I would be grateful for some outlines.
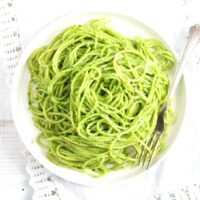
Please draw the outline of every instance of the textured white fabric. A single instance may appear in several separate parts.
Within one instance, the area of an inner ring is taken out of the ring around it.
[[[0,0],[0,51],[0,62],[7,75],[7,83],[10,84],[12,80],[13,73],[19,59],[20,54],[22,47],[20,37],[17,20],[15,8],[13,0]]]
[[[4,70],[7,77],[7,83],[9,87],[11,85],[15,67],[16,67],[22,50],[22,45],[21,43],[16,14],[15,3],[13,0],[0,0],[0,67]],[[41,165],[26,151],[25,156],[27,159],[27,165],[26,169],[30,177],[30,184],[34,190],[33,200],[59,200],[58,193],[53,179],[53,175],[50,173]],[[1,119],[5,119],[5,122],[0,122],[1,130],[1,134],[6,134],[6,132],[15,130],[14,126],[9,126],[13,124],[13,121],[7,120],[6,119],[10,118],[10,106],[8,107],[6,103],[7,99],[1,98],[4,100],[0,102],[0,108],[1,112],[0,113]],[[0,94],[3,96],[4,94],[4,89]],[[5,128],[2,127],[5,126]]]
[[[30,153],[26,151],[25,154],[26,159],[27,157],[27,164],[26,169],[29,175],[30,175],[30,179],[29,183],[32,187],[34,189],[33,200],[58,200],[60,199],[58,195],[57,188],[54,182],[54,177],[52,173],[51,173],[47,170],[40,164],[34,159]]]
[[[176,200],[183,199],[189,200],[200,199],[200,146],[198,141],[200,141],[200,133],[197,114],[200,110],[197,106],[200,101],[198,94],[200,82],[199,78],[200,74],[200,58],[197,53],[193,58],[186,76],[189,109],[187,110],[185,122],[182,128],[184,130],[179,139],[179,143],[176,146],[176,150],[164,161],[158,166],[136,180],[138,181],[131,180],[123,184],[102,188],[85,187],[65,181],[49,172],[42,166],[27,152],[25,156],[27,159],[27,171],[30,176],[30,184],[34,190],[33,200],[38,200],[42,199],[47,200],[67,200],[75,200],[122,199],[136,199],[163,200],[172,199]],[[195,0],[159,1],[160,0],[152,1],[130,1],[126,0],[117,2],[112,0],[91,1],[89,0],[81,1],[75,0],[70,3],[70,10],[63,9],[65,0],[59,2],[62,6],[53,1],[22,1],[26,6],[26,2],[32,6],[35,6],[34,13],[38,5],[45,7],[48,3],[48,10],[45,11],[45,16],[35,15],[30,19],[34,20],[20,25],[22,34],[26,38],[21,40],[26,43],[30,38],[31,32],[37,30],[33,27],[38,25],[35,20],[37,17],[37,22],[42,25],[38,19],[51,19],[59,15],[63,12],[68,12],[72,10],[79,10],[85,6],[93,8],[122,11],[137,18],[141,19],[157,29],[172,45],[176,49],[177,53],[180,53],[188,26],[200,20],[199,7]],[[3,65],[8,77],[8,82],[11,83],[13,74],[19,58],[22,46],[20,39],[15,11],[15,5],[13,0],[0,0],[0,32],[0,65]],[[29,20],[32,13],[26,13],[25,9],[20,1],[18,1],[18,15],[21,20],[27,16]],[[27,28],[30,22],[34,22]],[[200,52],[200,48],[195,51]]]

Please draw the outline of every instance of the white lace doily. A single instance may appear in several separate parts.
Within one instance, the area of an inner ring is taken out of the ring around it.
[[[18,62],[20,55],[22,47],[20,37],[20,32],[19,34],[17,19],[15,10],[14,1],[12,0],[0,0],[0,51],[0,55],[1,61],[3,64],[3,68],[5,71],[7,75],[8,80],[7,80],[9,85],[12,81],[12,76],[14,72],[14,70]]]
[[[34,189],[33,200],[60,200],[55,183],[54,184],[54,179],[53,175],[40,164],[36,161],[30,153],[26,151],[25,154],[24,154],[27,160],[27,164],[26,169],[29,175],[30,175],[30,179],[29,183],[32,187]]]
[[[22,46],[20,38],[20,32],[19,32],[15,9],[14,0],[0,0],[0,62],[3,63],[3,67],[7,75],[8,79],[8,84],[12,83],[12,76],[13,74],[22,50]],[[27,160],[27,165],[26,169],[30,177],[30,184],[34,190],[33,199],[36,200],[60,200],[60,199],[54,180],[54,175],[48,171],[32,157],[32,155],[26,151],[24,154]],[[156,194],[153,196],[146,199],[150,200],[169,200],[167,199],[176,200],[196,200],[200,199],[200,183],[193,183],[188,185],[184,185],[178,188],[174,191],[172,191],[162,194]],[[189,15],[186,11],[186,20],[189,20]],[[184,0],[181,2],[186,5],[188,1]]]
[[[20,33],[18,28],[18,24],[16,14],[15,2],[12,0],[0,0],[0,64],[3,68],[7,77],[7,83],[9,87],[12,82],[13,75],[22,51],[22,46],[20,38]],[[33,200],[41,200],[39,199],[48,200],[59,200],[57,190],[55,184],[53,180],[53,175],[50,173],[31,156],[31,154],[26,151],[24,154],[27,159],[27,165],[26,170],[30,176],[30,180],[29,182],[34,191]]]
[[[146,200],[199,200],[200,198],[200,184],[193,184],[189,185],[180,187],[177,189],[173,191],[168,192],[163,194],[156,194],[152,197],[151,197]]]

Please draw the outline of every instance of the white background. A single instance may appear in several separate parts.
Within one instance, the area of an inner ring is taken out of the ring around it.
[[[15,1],[17,12],[18,20],[23,46],[26,47],[28,43],[35,34],[38,31],[46,24],[55,18],[69,12],[88,9],[101,10],[110,10],[126,12],[127,14],[146,22],[148,24],[160,32],[161,35],[168,40],[177,51],[179,53],[183,43],[188,26],[193,23],[200,22],[200,5],[198,5],[198,0],[168,0],[164,1],[154,0],[136,0],[138,1],[130,0],[79,0],[21,0],[17,0]],[[9,93],[10,91],[7,87],[5,81],[5,76],[0,66],[0,195],[0,199],[5,200],[27,200],[31,199],[32,190],[28,184],[29,178],[25,170],[26,162],[22,154],[24,148],[15,130],[10,112]],[[193,61],[197,58],[193,57]]]

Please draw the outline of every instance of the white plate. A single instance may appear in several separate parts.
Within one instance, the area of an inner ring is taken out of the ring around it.
[[[94,18],[107,18],[112,20],[110,26],[115,30],[130,37],[136,36],[156,38],[163,42],[172,50],[167,44],[156,32],[146,25],[130,17],[118,13],[100,12],[85,12],[87,13],[70,14],[57,19],[46,26],[32,39],[28,47],[24,51],[22,55],[15,74],[11,97],[13,117],[19,134],[26,147],[39,162],[51,172],[67,180],[73,182],[86,185],[98,185],[112,183],[128,179],[142,173],[144,171],[136,169],[127,169],[113,172],[101,178],[96,179],[79,172],[57,166],[49,161],[45,156],[44,151],[36,144],[35,139],[39,131],[35,127],[31,118],[31,114],[28,109],[27,94],[27,87],[29,78],[28,67],[26,63],[28,57],[33,50],[49,42],[57,34],[66,27],[70,25],[83,23]],[[185,111],[186,99],[184,80],[181,81],[176,91],[173,102],[176,114],[177,114],[177,121],[175,125],[170,128],[167,140],[167,150],[163,153],[159,155],[152,165],[154,165],[162,160],[171,147],[172,144],[175,140],[178,134]]]

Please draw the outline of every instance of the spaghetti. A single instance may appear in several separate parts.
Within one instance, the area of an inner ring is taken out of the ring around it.
[[[146,145],[146,141],[153,132],[156,124],[158,113],[164,102],[169,88],[169,80],[166,71],[174,65],[174,57],[160,41],[153,39],[143,39],[139,37],[132,39],[126,37],[114,31],[110,28],[106,26],[107,21],[104,19],[92,20],[82,25],[74,25],[67,28],[57,36],[53,40],[50,44],[35,50],[30,56],[28,60],[28,64],[31,78],[29,84],[28,94],[29,106],[35,125],[42,132],[38,135],[37,142],[47,151],[46,155],[49,160],[58,165],[84,172],[96,177],[101,176],[111,171],[121,169],[127,166],[136,167],[143,147],[151,152],[151,149]],[[159,152],[163,147],[166,135],[165,133],[158,149]],[[169,124],[169,112],[167,112],[165,119],[165,124]]]

